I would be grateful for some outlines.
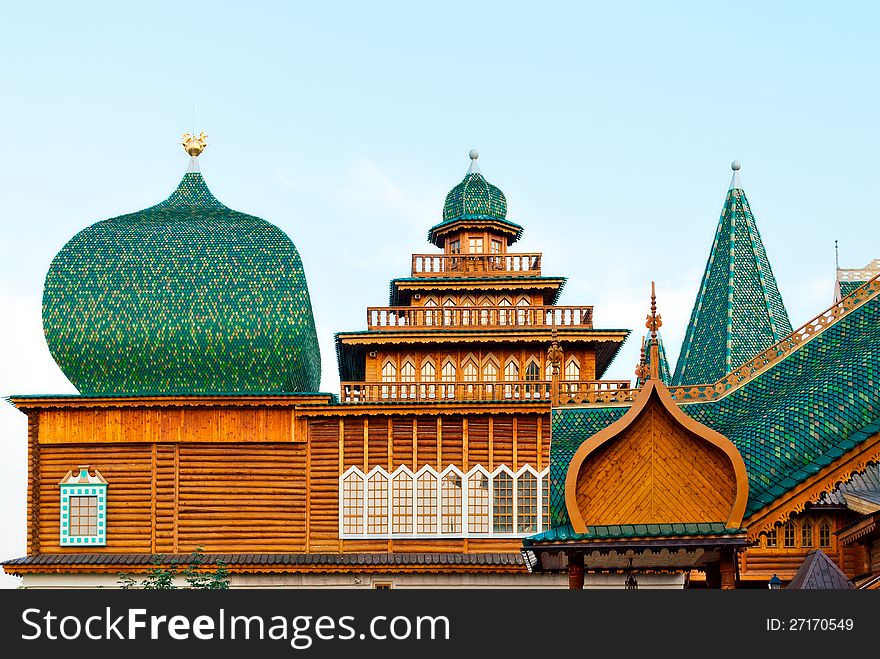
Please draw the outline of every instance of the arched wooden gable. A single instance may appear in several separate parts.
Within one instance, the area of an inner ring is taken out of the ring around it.
[[[748,485],[745,465],[739,452],[729,439],[684,414],[672,399],[664,385],[651,379],[645,386],[630,410],[620,419],[582,444],[573,457],[566,476],[565,496],[568,513],[575,531],[583,533],[592,525],[652,524],[702,522],[723,522],[729,529],[741,526],[748,495]]]

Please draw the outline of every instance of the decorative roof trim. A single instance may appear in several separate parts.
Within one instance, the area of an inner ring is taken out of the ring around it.
[[[706,402],[720,400],[782,361],[830,327],[880,294],[880,275],[877,275],[854,292],[838,301],[790,334],[713,384],[712,383],[669,387],[670,396],[680,404]],[[605,407],[613,405],[625,406],[632,403],[638,395],[638,389],[620,389],[611,391],[588,394],[572,401],[573,405],[564,407]]]
[[[818,501],[823,494],[833,492],[843,483],[851,479],[853,475],[864,471],[872,463],[880,462],[880,432],[876,432],[856,447],[845,453],[816,474],[795,486],[788,492],[752,514],[744,522],[750,540],[757,540],[759,534],[787,521],[790,516],[804,511],[807,505]]]
[[[693,419],[681,411],[670,395],[666,386],[655,380],[649,380],[625,415],[582,443],[573,456],[567,469],[565,485],[565,502],[570,521],[575,531],[579,533],[587,533],[587,528],[576,501],[576,488],[580,468],[589,455],[607,443],[613,441],[637,419],[650,400],[655,396],[663,407],[681,427],[722,451],[730,461],[736,480],[736,494],[731,510],[725,523],[728,528],[740,528],[748,499],[748,477],[746,467],[742,457],[735,445],[725,436]]]

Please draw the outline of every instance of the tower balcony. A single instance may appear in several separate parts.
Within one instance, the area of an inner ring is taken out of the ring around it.
[[[340,399],[342,403],[410,402],[480,402],[533,401],[550,403],[552,383],[548,380],[500,380],[494,381],[418,382],[391,381],[387,382],[342,382]],[[631,383],[627,380],[584,380],[580,381],[559,381],[560,395],[570,399],[630,389]]]
[[[367,325],[369,330],[436,329],[492,329],[540,327],[577,327],[592,330],[593,306],[542,306],[439,306],[425,307],[368,307],[367,312]]]
[[[412,277],[467,277],[510,276],[535,277],[541,275],[541,253],[506,253],[502,254],[412,254]]]

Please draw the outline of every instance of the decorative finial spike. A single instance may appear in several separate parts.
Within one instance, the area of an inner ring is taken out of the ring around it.
[[[467,173],[481,173],[477,161],[479,154],[478,149],[472,148],[469,152],[469,156],[471,163]]]
[[[729,188],[730,190],[737,189],[742,189],[742,186],[739,174],[739,170],[741,169],[741,163],[738,159],[731,162],[731,168],[733,172]]]
[[[197,137],[193,134],[187,132],[182,135],[181,144],[186,152],[192,157],[195,158],[199,156],[204,150],[208,144],[207,141],[207,135],[202,131]]]
[[[650,379],[658,380],[659,376],[659,350],[657,336],[657,332],[662,325],[662,320],[660,315],[657,311],[655,288],[655,284],[652,280],[651,291],[651,312],[647,317],[646,322],[646,326],[651,332],[651,337],[649,349],[649,359]]]
[[[836,269],[838,270],[840,269],[839,264],[839,258],[838,241],[836,238],[834,242],[835,252],[835,259]]]

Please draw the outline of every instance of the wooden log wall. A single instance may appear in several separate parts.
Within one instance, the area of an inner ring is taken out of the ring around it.
[[[468,414],[317,417],[308,420],[308,443],[312,452],[309,480],[312,495],[309,499],[310,532],[307,541],[308,551],[517,551],[521,545],[520,540],[464,539],[447,539],[339,540],[338,535],[338,477],[353,465],[366,472],[378,466],[390,472],[403,464],[415,472],[426,464],[440,471],[451,465],[465,471],[479,464],[491,471],[503,464],[515,470],[526,464],[542,470],[548,463],[549,443],[542,438],[549,432],[549,416],[545,413],[523,414]],[[337,442],[340,437],[342,441],[341,451]]]
[[[548,464],[549,443],[540,439],[549,432],[549,416],[545,413],[493,414],[331,415],[298,420],[287,410],[232,408],[221,410],[181,409],[72,409],[33,413],[30,428],[31,487],[29,491],[29,514],[35,515],[28,552],[75,552],[83,549],[59,546],[60,482],[67,471],[88,463],[108,480],[107,545],[87,548],[89,552],[187,553],[200,546],[207,552],[466,551],[517,551],[520,540],[339,540],[339,476],[352,465],[366,471],[378,466],[391,471],[403,464],[415,471],[428,464],[439,471],[452,464],[465,471],[478,464],[492,471],[503,463],[515,470],[527,463],[540,470]],[[231,428],[238,428],[238,442],[225,441]],[[281,441],[254,441],[268,436]]]

